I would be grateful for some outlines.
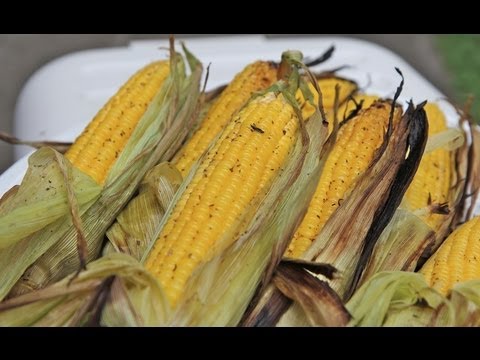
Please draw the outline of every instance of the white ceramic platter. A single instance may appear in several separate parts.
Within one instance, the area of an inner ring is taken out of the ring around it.
[[[133,41],[128,47],[99,49],[77,52],[58,58],[41,68],[28,80],[19,97],[15,111],[14,134],[21,139],[71,141],[75,138],[108,99],[130,75],[143,65],[160,58],[166,58],[168,40]],[[400,77],[393,68],[398,67],[402,71],[405,78],[405,86],[399,101],[404,102],[412,99],[416,104],[425,100],[436,101],[444,96],[440,92],[399,56],[389,50],[372,43],[356,39],[336,37],[297,37],[278,39],[268,39],[263,36],[235,36],[185,40],[186,46],[206,65],[211,64],[207,89],[226,83],[247,64],[258,59],[273,60],[278,61],[282,52],[287,49],[296,49],[302,51],[306,57],[315,58],[326,50],[329,46],[334,45],[336,49],[331,59],[315,68],[319,70],[331,69],[348,64],[350,67],[340,71],[339,74],[357,81],[362,88],[368,86],[369,93],[392,97],[400,81]],[[0,196],[12,186],[20,182],[26,169],[28,154],[32,151],[25,147],[16,147],[15,158],[19,160],[0,176]],[[453,109],[442,101],[442,107],[446,114],[451,125],[455,125],[457,117]]]

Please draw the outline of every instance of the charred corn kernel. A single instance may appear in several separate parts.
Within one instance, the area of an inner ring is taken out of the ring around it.
[[[429,285],[443,294],[447,294],[450,289],[457,283],[469,280],[480,279],[480,217],[475,217],[459,227],[449,236],[435,253],[429,258],[420,271],[424,276]]]
[[[445,149],[439,148],[423,156],[417,171],[405,195],[405,200],[408,208],[412,210],[424,208],[428,206],[430,201],[437,204],[448,203],[452,176],[453,159],[450,151]],[[447,126],[446,119],[443,113],[435,103],[427,103],[425,109],[429,125],[429,135],[433,135],[441,132],[447,130]],[[444,216],[437,214],[428,214],[424,219],[426,223],[435,229],[443,221]]]
[[[253,93],[262,90],[266,89],[276,81],[277,71],[277,66],[274,62],[258,61],[247,66],[243,71],[239,73],[221,94],[209,110],[199,127],[172,161],[184,177],[190,171],[191,167],[200,157],[205,151],[213,140],[225,126],[236,112],[248,101]]]
[[[190,183],[176,204],[145,261],[145,266],[161,283],[171,304],[175,305],[182,294],[187,281],[198,265],[207,261],[221,246],[225,246],[235,241],[235,236],[224,239],[243,215],[254,197],[261,191],[266,191],[278,169],[284,162],[296,138],[298,120],[292,107],[282,96],[269,92],[249,102],[241,111],[237,113],[199,165]]]
[[[365,171],[369,167],[377,149],[381,146],[388,124],[391,106],[388,102],[378,101],[369,108],[362,110],[339,130],[337,141],[327,159],[315,193],[305,216],[287,249],[285,256],[296,258],[300,256],[308,249],[332,214],[340,205],[356,181]],[[401,116],[401,111],[397,109],[394,114],[394,124]]]
[[[65,155],[70,162],[76,167],[89,175],[100,184],[104,183],[110,169],[119,155],[151,101],[162,85],[169,73],[169,61],[158,61],[144,67],[131,77],[97,114],[70,148]]]
[[[355,82],[345,79],[337,77],[330,77],[328,78],[321,78],[317,81],[322,93],[323,106],[326,112],[328,112],[334,108],[335,102],[335,87],[339,84],[339,104],[341,104],[358,89]],[[314,113],[314,107],[309,102],[305,102],[304,98],[300,90],[296,94],[297,100],[301,104],[303,118],[306,119]],[[310,90],[313,94],[315,103],[318,103],[318,94],[313,85],[310,82],[308,85]]]

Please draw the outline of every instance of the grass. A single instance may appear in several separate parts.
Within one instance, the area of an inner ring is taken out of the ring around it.
[[[438,35],[436,38],[436,44],[452,77],[453,83],[456,93],[456,100],[463,104],[469,95],[474,95],[474,103],[472,111],[475,119],[480,123],[480,35]]]

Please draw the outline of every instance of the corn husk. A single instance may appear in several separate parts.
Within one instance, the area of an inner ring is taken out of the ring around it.
[[[87,270],[82,272],[76,277],[72,274],[48,287],[12,298],[0,304],[0,326],[68,326],[99,325],[105,307],[106,323],[110,325],[141,326],[166,323],[166,315],[170,310],[158,282],[147,274],[139,262],[148,243],[152,238],[159,224],[181,181],[181,173],[167,161],[151,169],[139,185],[139,193],[120,214],[115,222],[107,232],[110,241],[103,251],[104,257],[87,265]],[[107,295],[112,297],[116,301],[107,300]],[[120,257],[118,253],[127,254]],[[142,309],[137,313],[136,308]]]
[[[104,250],[104,254],[115,252],[120,252],[128,254],[134,257],[135,259],[140,260],[150,242],[158,232],[158,228],[165,213],[176,192],[182,181],[182,175],[174,166],[167,162],[155,166],[149,171],[140,185],[139,190],[139,194],[131,200],[125,209],[120,213],[115,222],[109,229],[106,234],[109,240]]]
[[[398,272],[381,272],[376,274],[362,286],[356,292],[345,306],[352,315],[351,326],[427,326],[433,318],[439,318],[438,323],[444,322],[444,324],[451,322],[453,314],[446,298],[427,285],[422,275],[417,273],[396,271]]]
[[[425,113],[421,105],[415,108],[411,103],[398,125],[387,131],[376,158],[348,196],[327,222],[322,231],[302,259],[308,262],[329,263],[339,270],[338,275],[331,280],[326,279],[329,285],[337,292],[341,299],[348,299],[355,288],[360,274],[368,259],[379,236],[392,217],[419,163],[426,141],[426,122]],[[256,299],[258,305],[253,304],[241,323],[245,326],[272,326],[319,325],[310,322],[299,302],[291,306],[272,304],[279,301],[280,296],[271,289]],[[311,297],[310,302],[322,302],[326,299]],[[269,307],[285,310],[273,313],[268,310]],[[401,85],[396,95],[400,93]],[[285,304],[287,300],[280,300]]]
[[[200,90],[199,85],[202,69],[201,64],[185,48],[186,58],[191,69],[191,74],[187,76],[183,58],[172,49],[171,60],[171,73],[143,116],[122,153],[110,171],[104,187],[98,199],[85,210],[80,217],[72,217],[81,227],[72,225],[70,220],[58,222],[55,227],[42,229],[36,233],[34,237],[26,238],[0,252],[0,299],[4,298],[18,281],[10,296],[16,295],[36,289],[58,280],[78,269],[83,263],[95,259],[100,252],[105,232],[123,207],[134,193],[146,172],[162,159],[169,159],[181,144],[187,134],[188,124],[194,119]],[[77,250],[79,227],[85,235],[79,258]],[[27,222],[29,218],[25,217],[19,220]]]
[[[352,316],[349,326],[480,326],[480,280],[472,280],[456,284],[447,296],[444,296],[428,286],[421,274],[412,272],[390,271],[384,271],[376,274],[361,286],[346,305]]]
[[[7,300],[0,304],[0,326],[75,326],[96,325],[100,324],[105,303],[109,301],[111,294],[122,289],[127,294],[123,302],[108,305],[117,309],[115,321],[121,321],[122,325],[153,325],[148,321],[155,318],[155,323],[164,322],[169,309],[164,307],[169,303],[158,299],[164,299],[164,294],[157,281],[146,272],[138,261],[128,255],[117,253],[105,256],[87,265],[87,269],[74,278],[69,276],[58,282],[45,288]],[[142,317],[130,311],[130,307],[143,309]]]
[[[471,216],[473,211],[465,211],[467,199],[473,203],[476,199],[468,199],[470,194],[475,195],[479,185],[475,182],[475,174],[478,170],[478,157],[474,156],[473,149],[478,148],[480,139],[476,139],[478,131],[465,117],[460,116],[458,128],[446,130],[429,138],[426,147],[425,152],[433,151],[438,148],[444,148],[453,152],[455,161],[452,183],[454,184],[447,204],[431,204],[427,208],[410,211],[402,204],[395,214],[392,220],[385,229],[377,243],[361,279],[360,284],[366,281],[377,272],[398,270],[413,271],[421,266],[430,255],[437,250],[443,241],[460,223],[468,220]],[[444,219],[439,227],[434,229],[427,225],[421,217],[430,213],[434,213],[442,215]]]
[[[68,213],[69,209],[67,191],[64,174],[68,176],[79,206],[81,207],[93,201],[99,196],[101,189],[91,178],[73,167],[67,161],[60,161],[55,151],[49,148],[41,148],[30,157],[28,170],[20,186],[15,188],[15,193],[11,192],[0,203],[0,249],[4,249],[14,244],[62,218]]]

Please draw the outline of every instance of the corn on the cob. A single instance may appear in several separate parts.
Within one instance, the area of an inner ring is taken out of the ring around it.
[[[480,279],[480,217],[475,217],[459,227],[449,236],[435,253],[429,258],[420,271],[424,276],[429,285],[445,295],[456,283],[474,279]]]
[[[387,102],[378,101],[368,108],[362,111],[339,130],[337,142],[327,160],[315,193],[304,218],[296,232],[286,252],[285,256],[296,258],[302,255],[312,243],[320,232],[327,221],[343,200],[355,182],[369,166],[377,150],[382,143],[388,122],[391,109],[391,105]],[[400,119],[401,113],[396,109],[394,119]]]
[[[413,210],[425,208],[432,203],[439,204],[448,203],[452,185],[453,161],[452,153],[446,149],[440,148],[424,155],[414,178],[405,195],[404,200],[408,209]],[[429,103],[425,105],[429,126],[429,136],[439,133],[447,129],[446,119],[443,113],[435,103]],[[444,216],[437,214],[428,214],[423,218],[427,224],[435,229],[444,220]]]
[[[206,261],[218,251],[219,241],[240,218],[256,195],[265,189],[275,175],[287,156],[296,138],[298,119],[292,106],[282,96],[269,92],[251,101],[235,116],[200,165],[188,187],[180,198],[147,257],[145,263],[146,268],[160,280],[172,305],[176,304],[184,289],[186,282],[199,264]]]
[[[97,114],[70,148],[64,156],[76,167],[92,177],[98,184],[103,184],[107,176],[108,172],[123,149],[136,126],[148,107],[153,97],[158,91],[169,73],[169,61],[158,61],[148,65],[140,70],[125,83],[120,89]]]
[[[243,71],[239,73],[221,94],[209,110],[200,126],[173,160],[174,164],[184,177],[190,171],[191,167],[200,157],[208,147],[212,141],[220,132],[232,117],[250,98],[253,93],[267,88],[276,81],[277,71],[277,66],[274,62],[256,61],[246,67]]]

